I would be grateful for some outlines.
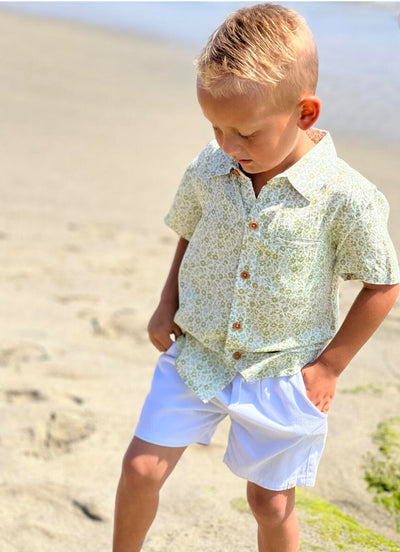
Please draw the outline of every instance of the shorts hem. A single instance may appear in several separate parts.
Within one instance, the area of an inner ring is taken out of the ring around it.
[[[175,448],[183,447],[188,446],[196,441],[176,443],[169,442],[164,438],[159,438],[153,435],[149,436],[145,434],[135,430],[134,436],[138,438],[151,444],[168,447]]]
[[[230,463],[229,458],[224,458],[223,461],[232,472],[237,476],[247,480],[248,481],[256,484],[268,490],[277,491],[287,490],[293,488],[297,486],[304,487],[314,487],[316,482],[316,477],[313,478],[301,476],[295,477],[286,481],[285,483],[280,483],[263,478],[258,478],[250,474],[233,467]]]
[[[155,445],[168,447],[173,448],[187,447],[192,444],[206,445],[210,445],[210,440],[198,438],[191,440],[187,441],[187,440],[179,442],[173,442],[173,443],[164,437],[160,438],[156,435],[156,436],[153,435],[149,436],[144,433],[140,431],[136,430],[134,436],[142,440]]]

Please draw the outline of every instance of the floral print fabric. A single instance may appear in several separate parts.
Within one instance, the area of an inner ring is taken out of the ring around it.
[[[357,279],[374,284],[394,284],[400,281],[399,268],[395,251],[387,230],[389,207],[385,196],[371,183],[337,156],[330,134],[326,131],[311,128],[307,133],[316,145],[291,167],[268,181],[256,198],[251,180],[242,172],[239,164],[220,149],[213,139],[186,170],[169,211],[164,219],[166,224],[189,242],[179,270],[179,306],[174,319],[184,332],[177,340],[176,368],[184,381],[203,401],[207,401],[229,384],[238,372],[248,381],[293,374],[320,355],[339,328],[338,279]]]

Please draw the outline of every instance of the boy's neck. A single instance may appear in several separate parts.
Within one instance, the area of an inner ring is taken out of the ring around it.
[[[317,144],[309,136],[306,131],[302,131],[298,142],[295,148],[289,157],[285,159],[278,165],[269,171],[253,174],[245,173],[251,178],[256,195],[257,196],[261,188],[270,180],[275,176],[283,172],[294,164],[313,148]]]

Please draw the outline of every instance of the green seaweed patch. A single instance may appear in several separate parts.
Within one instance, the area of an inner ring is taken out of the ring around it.
[[[230,503],[231,507],[235,510],[240,513],[249,513],[251,512],[247,501],[245,497],[239,496],[241,497],[236,497],[231,500]]]
[[[321,550],[343,550],[347,552],[400,552],[400,546],[395,543],[363,526],[342,512],[335,506],[314,494],[312,494],[297,486],[296,491],[296,507],[301,523],[310,527],[315,535],[313,544],[302,539],[301,551],[307,552],[321,552]],[[230,502],[231,507],[240,513],[251,513],[246,497],[241,496],[233,498]]]
[[[376,493],[373,501],[383,506],[395,516],[396,531],[400,532],[400,423],[400,417],[393,417],[378,424],[376,432],[372,436],[372,440],[378,447],[378,454],[367,453],[364,457],[365,462],[363,466],[365,473],[364,477],[368,484],[368,490]]]
[[[389,457],[394,456],[399,458],[400,450],[400,417],[393,417],[378,424],[376,432],[372,435],[373,442],[378,445],[380,451],[384,456]]]
[[[400,384],[392,382],[388,382],[382,383],[375,382],[370,384],[359,385],[353,388],[341,389],[339,393],[350,394],[370,393],[377,394],[381,394],[389,388],[392,388],[400,392]]]
[[[336,550],[373,552],[379,551],[384,552],[400,552],[400,547],[395,543],[363,526],[339,510],[337,507],[315,495],[311,495],[302,489],[296,488],[296,503],[299,513],[302,513],[302,522],[313,528],[318,536],[318,540],[322,543],[328,543],[335,546]],[[303,543],[307,546],[303,550],[322,550],[321,545],[313,545],[309,543]]]

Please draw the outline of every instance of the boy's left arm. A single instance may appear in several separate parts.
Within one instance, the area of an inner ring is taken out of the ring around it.
[[[334,398],[338,377],[356,354],[376,330],[385,318],[393,306],[399,294],[400,284],[386,285],[380,285],[363,282],[363,287],[357,296],[341,326],[333,339],[317,359],[301,368],[308,396],[313,403],[323,412],[327,413]]]

